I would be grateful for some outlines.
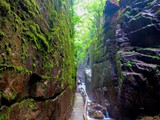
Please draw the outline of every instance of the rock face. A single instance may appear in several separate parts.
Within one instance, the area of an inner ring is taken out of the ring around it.
[[[71,11],[71,7],[72,1],[68,0],[8,0],[0,0],[0,69],[0,120],[21,120],[25,119],[32,120],[34,119],[39,120],[64,120],[68,119],[71,113],[73,99],[74,77],[74,68],[75,70],[73,59],[74,55],[72,39],[73,35],[72,32]]]
[[[92,68],[92,75],[91,82],[88,84],[90,88],[91,98],[103,105],[107,107],[109,112],[110,116],[117,120],[134,120],[140,118],[144,116],[151,116],[147,118],[152,118],[160,113],[160,53],[160,10],[159,12],[160,4],[160,0],[141,0],[143,1],[135,0],[120,0],[119,4],[112,2],[112,0],[109,0],[106,4],[104,12],[105,17],[104,32],[104,43],[95,45],[98,46],[92,53],[93,60],[91,68]],[[111,6],[108,5],[111,4]]]

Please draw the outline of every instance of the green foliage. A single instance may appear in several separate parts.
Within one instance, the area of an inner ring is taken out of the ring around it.
[[[78,14],[74,14],[73,18],[73,22],[75,25],[79,23],[80,21],[80,16]]]
[[[94,0],[90,1],[80,0],[82,1],[75,0],[74,5],[74,15],[73,19],[75,26],[75,40],[74,38],[75,43],[74,43],[77,55],[77,64],[78,64],[83,61],[87,53],[87,50],[93,41],[100,41],[100,36],[102,32],[103,20],[103,12],[104,6],[106,1],[104,0]]]

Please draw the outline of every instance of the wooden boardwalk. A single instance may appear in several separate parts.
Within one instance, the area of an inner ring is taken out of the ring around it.
[[[84,120],[83,117],[84,107],[83,103],[83,99],[80,93],[75,93],[75,100],[73,109],[71,117],[69,120]]]

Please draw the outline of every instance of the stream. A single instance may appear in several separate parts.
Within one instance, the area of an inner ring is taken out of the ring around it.
[[[89,99],[89,98],[86,91],[85,84],[82,82],[81,84],[79,81],[78,85],[78,89],[77,89],[80,93],[83,99],[84,107],[83,116],[84,120],[112,120],[109,116],[107,109],[107,108],[104,107],[97,103],[96,103]]]
[[[94,101],[91,100],[88,95],[86,91],[85,78],[85,72],[89,77],[90,78],[89,80],[91,83],[91,78],[92,72],[90,68],[88,67],[84,67],[84,65],[82,64],[78,67],[77,76],[77,89],[75,94],[75,98],[73,110],[71,118],[68,120],[112,120],[109,116],[107,109],[107,108]]]

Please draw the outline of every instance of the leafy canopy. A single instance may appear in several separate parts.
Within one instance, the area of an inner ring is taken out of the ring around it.
[[[99,34],[102,32],[103,18],[103,10],[106,0],[75,0],[74,3],[74,21],[73,19],[75,26],[75,39],[74,41],[75,47],[77,54],[77,59],[78,63],[79,63],[84,60],[84,59],[86,55],[86,51],[87,49],[93,41],[98,39]]]

